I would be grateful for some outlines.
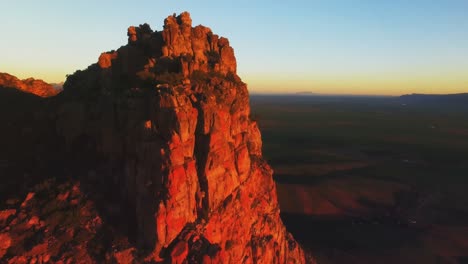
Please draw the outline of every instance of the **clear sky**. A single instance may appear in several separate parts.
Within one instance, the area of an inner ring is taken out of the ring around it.
[[[0,22],[2,26],[0,46],[0,72],[8,72],[21,78],[32,77],[41,78],[49,82],[59,82],[65,80],[65,75],[86,67],[96,61],[101,52],[115,49],[127,43],[126,31],[128,26],[149,23],[153,29],[161,30],[164,18],[171,14],[186,11],[191,13],[194,25],[202,24],[210,27],[215,33],[229,38],[235,50],[238,63],[238,73],[249,86],[251,92],[300,92],[307,91],[320,93],[365,94],[444,93],[468,92],[468,0],[364,0],[320,1],[238,0],[234,1],[180,0],[123,1],[115,0],[30,0],[0,1]]]

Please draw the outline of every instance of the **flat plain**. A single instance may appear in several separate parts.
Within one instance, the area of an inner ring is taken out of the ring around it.
[[[468,263],[468,126],[468,104],[431,101],[413,101],[398,97],[251,95],[252,117],[259,122],[264,144],[263,152],[275,172],[282,217],[287,227],[300,242],[317,257],[320,263]]]

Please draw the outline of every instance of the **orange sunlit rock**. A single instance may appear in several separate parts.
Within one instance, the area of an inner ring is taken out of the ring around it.
[[[115,253],[115,259],[118,264],[123,264],[132,263],[133,259],[134,261],[134,255],[133,257],[134,249],[132,248],[131,248],[121,251]]]
[[[151,129],[152,128],[152,124],[151,120],[147,120],[144,124],[145,128],[147,129]]]
[[[37,95],[41,97],[49,97],[57,95],[61,91],[56,89],[52,85],[45,82],[41,80],[32,78],[21,80],[16,77],[6,73],[0,73],[0,87],[5,87],[14,88],[20,90],[24,92],[31,93]]]
[[[101,68],[105,69],[111,67],[112,63],[112,59],[113,60],[117,58],[117,53],[102,53],[99,58],[98,60],[98,64]]]
[[[8,219],[12,216],[16,214],[16,209],[6,209],[8,210],[4,210],[0,211],[0,225],[4,225]]]
[[[28,193],[25,199],[21,205],[21,207],[23,207],[27,206],[28,202],[34,197],[35,193],[31,192],[29,193]]]
[[[2,233],[4,234],[0,234],[0,259],[4,256],[6,252],[11,245],[12,241],[10,236],[8,234]]]
[[[186,259],[189,252],[189,248],[186,241],[179,241],[175,246],[171,253],[171,262],[175,264],[183,264]]]

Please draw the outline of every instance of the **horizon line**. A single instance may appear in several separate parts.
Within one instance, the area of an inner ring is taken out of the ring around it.
[[[363,94],[341,93],[327,93],[305,92],[269,92],[253,91],[249,91],[249,94],[254,96],[259,95],[285,96],[339,96],[362,97],[397,97],[409,95],[457,95],[468,94],[468,92],[464,93],[445,93],[447,94],[441,93],[408,93],[395,95],[387,94]]]

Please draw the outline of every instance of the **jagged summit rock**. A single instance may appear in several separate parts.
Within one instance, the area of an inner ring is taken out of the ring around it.
[[[237,76],[234,52],[227,39],[213,34],[209,28],[202,26],[193,27],[189,13],[185,12],[179,15],[165,18],[163,31],[153,31],[148,24],[128,28],[128,44],[114,51],[102,53],[97,63],[68,77],[62,93],[56,97],[54,115],[56,137],[63,140],[65,155],[75,169],[77,176],[84,185],[88,182],[100,194],[118,204],[118,209],[92,226],[97,228],[109,221],[123,221],[129,242],[123,244],[109,238],[99,253],[109,262],[128,263],[134,262],[179,263],[305,263],[304,251],[282,224],[272,171],[263,158],[261,136],[256,122],[250,119],[249,97],[246,84]],[[83,260],[94,262],[97,256],[87,252],[80,255]]]
[[[147,23],[136,27],[132,26],[128,28],[128,45],[122,47],[116,51],[102,53],[99,58],[98,63],[104,84],[100,88],[107,90],[120,86],[112,82],[126,81],[124,85],[137,87],[167,83],[172,85],[186,83],[190,79],[205,76],[210,73],[238,80],[236,73],[237,66],[233,48],[229,44],[227,39],[212,33],[211,29],[200,25],[192,28],[192,22],[189,13],[185,12],[177,16],[169,16],[165,21],[163,30],[154,32]]]

